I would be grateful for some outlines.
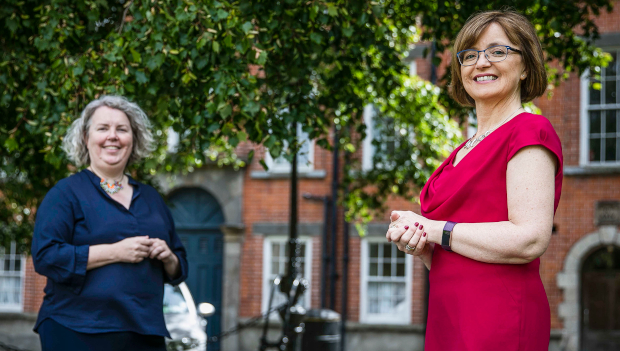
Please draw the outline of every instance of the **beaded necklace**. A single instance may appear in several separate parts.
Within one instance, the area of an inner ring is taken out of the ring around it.
[[[107,193],[111,195],[117,193],[123,189],[122,181],[124,178],[124,173],[122,176],[120,180],[121,181],[117,181],[113,179],[112,178],[113,183],[110,183],[110,181],[103,178],[97,175],[93,170],[89,168],[94,174],[101,178],[100,185],[101,188]]]

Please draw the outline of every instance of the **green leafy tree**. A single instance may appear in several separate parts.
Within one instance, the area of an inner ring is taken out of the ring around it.
[[[132,167],[133,175],[147,182],[154,174],[188,172],[210,160],[239,167],[254,157],[251,151],[243,161],[234,150],[243,141],[266,145],[273,158],[283,154],[291,160],[298,147],[293,126],[298,122],[321,147],[329,148],[329,130],[339,129],[340,146],[351,153],[359,146],[353,141],[364,135],[362,108],[372,103],[383,118],[377,119],[399,127],[398,151],[384,156],[388,167],[367,172],[349,172],[346,183],[350,190],[347,202],[351,212],[367,219],[392,194],[407,196],[426,180],[438,162],[460,138],[454,118],[462,115],[464,110],[451,104],[442,88],[409,76],[402,60],[410,44],[421,38],[442,43],[452,40],[463,22],[474,10],[500,7],[506,2],[454,2],[438,4],[416,0],[374,1],[243,0],[235,1],[195,0],[46,0],[5,0],[0,5],[0,225],[0,241],[5,245],[13,239],[28,249],[37,205],[52,185],[75,170],[60,149],[61,138],[86,103],[103,94],[121,94],[139,103],[151,118],[159,147],[152,157]],[[544,1],[510,3],[534,19],[551,59],[559,59],[561,69],[568,72],[602,64],[604,60],[588,40],[598,33],[587,15],[564,15],[571,5],[551,5]],[[595,14],[610,7],[609,1],[590,0],[572,6]],[[171,129],[181,136],[177,152],[167,153],[166,137]],[[572,31],[581,25],[586,39],[575,36]],[[418,28],[416,18],[423,20]]]

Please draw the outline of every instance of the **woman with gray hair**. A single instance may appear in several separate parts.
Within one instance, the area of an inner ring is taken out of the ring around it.
[[[43,351],[68,350],[165,350],[165,337],[170,337],[164,322],[163,309],[164,282],[176,285],[186,279],[188,268],[185,250],[176,232],[171,214],[161,197],[154,188],[136,181],[124,173],[127,166],[148,155],[153,149],[153,139],[148,118],[138,105],[118,96],[103,96],[87,105],[79,118],[72,123],[63,142],[63,148],[74,164],[85,169],[57,183],[48,193],[37,211],[32,249],[35,270],[48,278],[44,298],[34,330],[39,333]]]

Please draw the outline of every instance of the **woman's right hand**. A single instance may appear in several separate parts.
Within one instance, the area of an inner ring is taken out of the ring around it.
[[[116,258],[118,262],[137,263],[141,262],[144,258],[148,257],[152,241],[148,236],[139,236],[137,237],[132,237],[124,239],[114,244],[113,245]]]
[[[386,234],[388,241],[394,242],[399,250],[407,254],[420,257],[420,258],[430,271],[431,264],[434,248],[434,244],[427,242],[428,237],[422,224],[417,222],[411,225],[407,225],[401,228],[399,227],[404,223],[398,223],[406,219],[401,217],[401,215],[406,212],[393,211],[390,217],[392,223]],[[412,250],[406,249],[407,244]]]

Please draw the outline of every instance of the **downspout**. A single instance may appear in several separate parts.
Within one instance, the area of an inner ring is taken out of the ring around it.
[[[333,161],[332,184],[332,196],[331,239],[331,249],[330,272],[330,309],[335,310],[336,288],[336,281],[338,275],[336,271],[336,257],[337,253],[336,248],[337,240],[337,213],[338,209],[337,205],[339,181],[338,177],[339,163],[339,139],[338,126],[334,125]]]

